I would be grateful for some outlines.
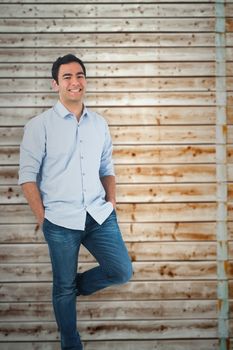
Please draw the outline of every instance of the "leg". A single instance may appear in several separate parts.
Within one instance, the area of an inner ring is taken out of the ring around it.
[[[125,245],[122,238],[117,221],[115,211],[113,211],[109,217],[105,221],[101,226],[92,219],[89,215],[86,224],[86,233],[82,243],[91,253],[95,257],[99,264],[99,266],[77,275],[77,279],[78,289],[80,294],[87,295],[114,284],[119,284],[127,282],[132,277],[132,265]]]
[[[43,227],[45,238],[48,244],[52,266],[53,276],[53,306],[56,319],[61,335],[61,344],[63,350],[81,350],[82,346],[79,335],[77,332],[76,323],[76,296],[77,292],[76,285],[77,263],[78,254],[80,246],[82,231],[72,230],[56,225],[45,219]]]

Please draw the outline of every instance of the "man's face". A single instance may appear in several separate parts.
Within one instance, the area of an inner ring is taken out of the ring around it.
[[[58,85],[54,80],[53,85],[54,89],[59,92],[60,99],[63,104],[78,103],[83,101],[86,89],[86,83],[87,85],[86,79],[84,73],[80,64],[76,62],[72,62],[70,63],[61,65],[59,69],[58,76]]]

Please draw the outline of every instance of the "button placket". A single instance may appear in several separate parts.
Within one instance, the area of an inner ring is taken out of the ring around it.
[[[83,144],[83,140],[80,131],[80,125],[78,125],[79,127],[79,140],[80,154],[80,162],[81,172],[82,184],[82,188],[83,200],[84,208],[86,208],[86,201],[85,194],[86,196],[85,179],[84,180],[85,173],[84,168],[84,164],[83,159],[84,161]]]

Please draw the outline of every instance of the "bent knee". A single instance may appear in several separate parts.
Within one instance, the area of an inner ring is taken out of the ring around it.
[[[114,281],[114,283],[121,284],[127,283],[132,277],[133,273],[132,265],[131,262],[126,266],[123,266],[114,272],[111,277]]]

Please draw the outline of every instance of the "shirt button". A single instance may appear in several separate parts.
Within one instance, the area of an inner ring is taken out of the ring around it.
[[[84,159],[83,155],[82,157],[81,155],[81,159]]]
[[[84,176],[87,174],[83,173],[81,174]]]

